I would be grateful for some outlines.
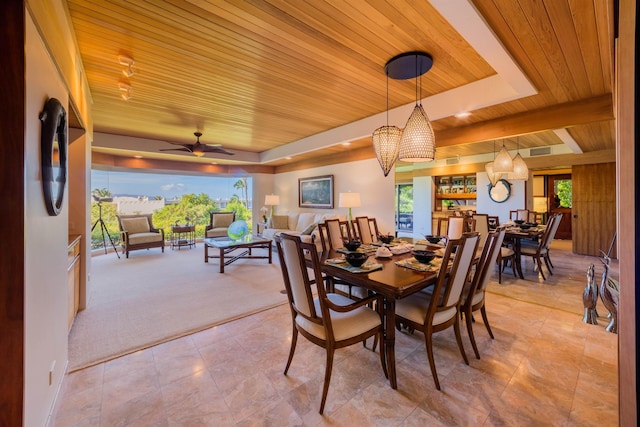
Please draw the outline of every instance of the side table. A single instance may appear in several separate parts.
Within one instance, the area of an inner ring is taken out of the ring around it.
[[[261,235],[263,230],[266,228],[267,223],[265,222],[257,222],[256,225],[256,234]]]
[[[186,225],[173,225],[171,229],[172,232],[170,241],[171,243],[171,249],[185,247],[191,248],[192,246],[195,247],[195,225],[184,224]]]

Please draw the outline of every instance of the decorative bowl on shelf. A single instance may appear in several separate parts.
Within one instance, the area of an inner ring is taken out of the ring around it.
[[[362,252],[350,252],[345,254],[345,258],[348,263],[352,266],[356,267],[360,267],[367,260],[368,256],[366,253]]]
[[[390,234],[386,235],[384,234],[380,234],[379,233],[378,238],[382,243],[387,244],[391,243],[394,240],[395,236]]]
[[[442,236],[426,235],[425,238],[429,243],[435,244],[439,243],[442,239]]]
[[[427,250],[413,250],[412,254],[417,261],[424,264],[428,263],[434,259],[436,255],[435,252]]]
[[[360,240],[355,239],[349,240],[345,239],[343,243],[345,248],[349,251],[355,251],[359,248],[361,244]]]

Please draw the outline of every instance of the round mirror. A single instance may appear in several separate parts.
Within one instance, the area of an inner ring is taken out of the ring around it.
[[[492,200],[497,203],[502,203],[506,201],[510,196],[511,185],[508,181],[504,179],[499,179],[494,186],[489,185],[488,191],[491,199]]]
[[[44,108],[39,117],[41,121],[41,172],[44,198],[46,207],[50,216],[57,216],[61,211],[66,183],[67,167],[67,134],[66,111],[59,101],[51,97],[45,104]]]

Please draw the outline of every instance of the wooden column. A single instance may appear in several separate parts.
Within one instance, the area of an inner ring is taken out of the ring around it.
[[[2,150],[0,157],[0,188],[2,188],[2,202],[0,206],[0,235],[3,239],[0,251],[0,350],[0,364],[2,371],[0,378],[0,426],[23,426],[24,378],[24,295],[25,273],[24,204],[25,186],[24,181],[25,159],[25,11],[25,6],[23,0],[6,0],[0,3],[0,14],[3,18],[3,23],[0,27],[0,57],[2,57],[4,82],[0,86],[1,109],[0,120],[0,146]]]

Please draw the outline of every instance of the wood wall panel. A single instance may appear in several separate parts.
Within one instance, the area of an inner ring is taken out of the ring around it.
[[[0,96],[2,100],[2,114],[0,114],[0,144],[2,151],[0,158],[0,186],[3,200],[1,210],[0,232],[6,244],[2,245],[0,251],[0,364],[3,372],[0,376],[0,426],[23,426],[24,364],[24,286],[25,281],[24,204],[25,185],[24,181],[25,149],[24,145],[25,113],[25,14],[24,3],[18,0],[0,1],[0,14],[3,18],[3,24],[0,28],[0,37],[3,41],[0,45],[0,55],[3,60],[3,70],[4,80],[0,88]]]
[[[573,235],[573,252],[580,254],[599,256],[601,250],[607,251],[616,229],[616,167],[615,162],[591,165],[575,165],[572,170],[573,194],[573,205],[572,209],[573,217],[572,225]]]

